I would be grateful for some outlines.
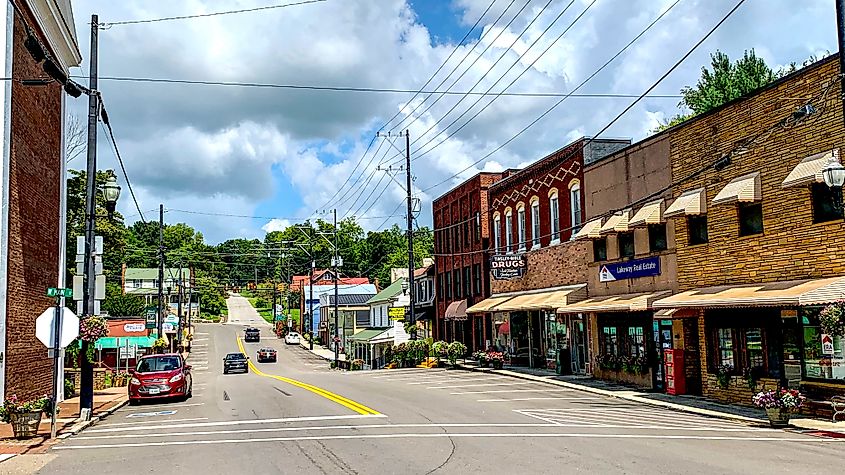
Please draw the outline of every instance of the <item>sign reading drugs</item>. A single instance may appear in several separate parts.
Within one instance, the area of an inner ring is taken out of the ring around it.
[[[491,271],[494,279],[499,280],[509,280],[523,277],[527,269],[527,262],[524,254],[506,254],[504,255],[495,255],[491,256]]]

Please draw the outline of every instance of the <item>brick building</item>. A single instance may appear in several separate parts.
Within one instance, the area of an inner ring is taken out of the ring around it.
[[[814,398],[845,392],[845,337],[823,334],[818,317],[822,308],[845,295],[845,233],[840,199],[823,183],[821,171],[830,160],[839,161],[839,147],[845,138],[838,80],[839,68],[834,55],[780,79],[746,98],[728,104],[669,131],[673,182],[694,176],[675,188],[673,207],[683,211],[671,220],[676,232],[679,294],[660,300],[654,305],[689,316],[698,326],[700,377],[704,396],[748,405],[754,388],[784,385],[802,389]]]
[[[30,36],[43,46],[50,60],[67,75],[69,67],[80,65],[81,58],[76,40],[70,0],[51,1],[25,0],[3,3],[0,9],[4,31],[0,41],[4,55],[2,77],[15,79],[1,83],[0,100],[5,120],[0,123],[3,147],[0,163],[0,292],[0,397],[16,394],[19,398],[30,398],[51,392],[52,365],[45,348],[35,337],[35,318],[55,302],[44,295],[48,287],[62,286],[64,273],[64,227],[65,163],[63,151],[64,95],[61,85],[55,82],[45,85],[27,86],[20,79],[45,77],[45,71],[23,44]]]
[[[490,295],[489,265],[490,231],[488,208],[489,202],[488,195],[490,186],[511,172],[497,173],[482,172],[464,182],[433,201],[433,211],[436,281],[436,316],[434,328],[434,339],[463,341],[470,350],[483,348],[490,337],[490,330],[485,328],[481,319],[468,319],[465,309]]]
[[[631,141],[582,138],[552,153],[527,167],[504,178],[490,188],[491,245],[494,251],[491,260],[493,267],[490,298],[470,307],[467,313],[481,319],[493,345],[504,351],[510,364],[556,369],[558,351],[561,356],[561,373],[584,373],[587,369],[588,357],[586,325],[580,316],[557,318],[556,308],[586,297],[587,244],[570,242],[571,235],[579,230],[584,221],[583,167],[585,163],[591,163],[616,150],[629,145]],[[518,272],[507,272],[516,268]]]

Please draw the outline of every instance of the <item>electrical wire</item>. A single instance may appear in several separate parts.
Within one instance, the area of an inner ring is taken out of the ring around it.
[[[142,222],[146,224],[143,212],[140,207],[130,180],[128,175],[118,147],[116,141],[111,124],[106,111],[104,103],[101,96],[100,100],[101,108],[101,115],[100,113],[101,122],[107,127],[107,136],[112,146],[113,151],[118,161],[132,198]]]
[[[326,2],[328,0],[304,0],[292,3],[271,5],[244,9],[232,10],[200,14],[176,16],[147,19],[117,21],[111,22],[100,22],[99,27],[106,29],[116,26],[153,23],[210,17],[244,13],[248,13],[311,4]]]

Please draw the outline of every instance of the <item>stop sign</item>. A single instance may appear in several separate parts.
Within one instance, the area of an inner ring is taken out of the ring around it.
[[[50,307],[41,314],[36,320],[36,337],[48,348],[53,348],[55,338],[54,334],[56,310],[55,307]],[[79,319],[72,311],[63,306],[62,311],[60,338],[60,348],[66,348],[79,334]]]

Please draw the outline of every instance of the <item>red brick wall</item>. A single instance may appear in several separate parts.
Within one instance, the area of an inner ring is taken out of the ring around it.
[[[45,296],[46,288],[56,285],[59,257],[58,250],[61,167],[61,87],[55,83],[47,86],[28,87],[14,81],[12,85],[10,158],[9,175],[9,228],[6,357],[6,394],[29,398],[51,392],[52,367],[46,349],[35,337],[35,318],[53,303]],[[43,72],[24,47],[25,31],[20,19],[16,19],[14,26],[13,75],[19,78],[43,77]],[[29,24],[37,24],[31,18]]]
[[[532,251],[526,253],[527,272],[521,279],[505,280],[491,280],[492,293],[499,293],[540,289],[569,285],[586,283],[588,279],[588,260],[592,252],[591,242],[581,240],[565,242],[561,244]]]

